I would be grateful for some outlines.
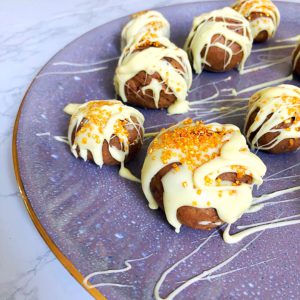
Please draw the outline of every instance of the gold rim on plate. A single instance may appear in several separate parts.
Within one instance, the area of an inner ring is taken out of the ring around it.
[[[19,163],[17,151],[17,136],[19,121],[23,105],[27,95],[31,87],[34,80],[33,80],[26,92],[23,98],[21,103],[15,120],[13,132],[12,143],[12,154],[14,170],[17,183],[18,187],[26,208],[35,226],[42,237],[50,249],[55,255],[65,268],[78,282],[88,293],[96,299],[103,300],[107,300],[104,296],[98,289],[94,288],[88,288],[83,284],[84,277],[77,269],[68,258],[64,255],[53,241],[44,228],[40,222],[31,205],[30,201],[27,196],[22,180],[20,173],[19,167]],[[91,285],[88,281],[89,287]]]

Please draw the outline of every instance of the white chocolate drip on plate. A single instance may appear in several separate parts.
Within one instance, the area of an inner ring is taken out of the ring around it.
[[[300,138],[300,88],[292,85],[283,84],[276,87],[269,87],[257,92],[250,98],[249,105],[249,111],[246,120],[246,124],[248,124],[250,116],[257,110],[257,114],[253,122],[246,132],[246,136],[252,148],[255,148],[265,150],[271,149],[285,139],[291,139]],[[271,140],[268,144],[262,145],[259,144],[259,139],[267,133],[278,133],[278,135]],[[282,123],[292,123],[286,128],[274,128]],[[293,139],[289,141],[293,144]],[[253,137],[249,137],[255,133]]]
[[[152,79],[149,85],[142,88],[141,91],[144,95],[147,89],[153,91],[153,100],[157,109],[159,104],[160,94],[163,86],[167,86],[165,93],[175,94],[176,100],[168,109],[169,114],[185,113],[190,108],[186,99],[188,91],[192,83],[192,73],[190,64],[186,52],[172,43],[166,38],[157,36],[150,34],[141,34],[136,37],[124,50],[120,58],[114,79],[114,82],[117,94],[120,95],[124,102],[128,102],[125,90],[127,81],[139,73],[143,71],[150,75],[157,73],[161,76],[161,81],[156,79]],[[167,58],[171,59],[181,66],[182,70],[176,68],[165,59]],[[143,46],[148,48],[141,49]]]
[[[300,34],[286,38],[280,39],[276,39],[275,41],[276,43],[287,42],[292,42],[300,40]]]
[[[279,217],[278,219],[275,219],[270,222],[263,222],[263,223],[259,225],[255,224],[251,227],[239,232],[232,235],[230,233],[230,229],[231,225],[229,224],[225,230],[223,234],[223,238],[226,243],[235,243],[239,242],[250,235],[255,233],[269,229],[271,229],[300,224],[300,219],[282,221]],[[299,215],[295,215],[297,216],[293,216],[285,218],[286,219],[290,219],[294,217],[299,217]]]
[[[108,144],[108,150],[113,158],[121,163],[120,175],[130,180],[140,181],[131,174],[129,170],[124,167],[124,161],[129,152],[129,147],[128,132],[125,128],[132,125],[140,135],[137,138],[142,144],[143,140],[143,126],[144,118],[142,114],[134,108],[126,106],[119,101],[113,100],[96,100],[81,104],[70,104],[65,107],[64,111],[71,115],[68,133],[68,140],[70,145],[71,151],[76,158],[79,156],[87,161],[89,152],[92,154],[94,162],[102,168],[103,162],[103,155],[102,150],[105,140]],[[117,136],[121,144],[121,150],[110,144],[111,139]]]
[[[148,32],[154,33],[158,36],[169,38],[170,36],[170,24],[159,11],[153,11],[149,10],[151,11],[146,11],[135,14],[129,22],[125,26],[122,31],[121,36],[121,48],[123,49],[130,41],[133,38],[138,34]]]
[[[134,286],[132,285],[128,285],[116,283],[105,283],[101,282],[101,283],[92,284],[89,282],[91,278],[93,278],[99,275],[104,275],[121,273],[125,273],[129,271],[133,268],[131,263],[144,260],[152,256],[152,254],[149,255],[144,257],[143,257],[135,259],[128,259],[123,262],[126,267],[125,267],[118,269],[110,269],[102,271],[97,271],[90,274],[85,277],[83,282],[85,286],[89,289],[98,287],[103,286],[111,286],[126,287],[130,287],[134,288]]]
[[[249,21],[252,33],[254,40],[260,32],[265,31],[268,33],[268,38],[273,37],[279,25],[280,21],[280,15],[279,11],[275,5],[269,0],[238,0],[233,6],[233,8],[240,13]],[[250,14],[255,14],[253,13],[260,14],[254,18]]]
[[[157,209],[158,205],[151,192],[150,184],[153,177],[165,166],[172,164],[173,168],[161,179],[164,190],[163,199],[165,213],[169,223],[179,232],[181,225],[177,218],[177,210],[183,206],[190,206],[200,208],[215,208],[221,220],[228,223],[234,223],[251,206],[252,198],[252,184],[240,183],[235,183],[219,180],[218,175],[230,172],[251,176],[254,184],[262,184],[262,177],[266,171],[266,167],[258,157],[249,151],[245,139],[236,126],[232,125],[223,125],[216,123],[205,125],[201,122],[195,123],[184,121],[160,133],[151,143],[142,170],[142,187],[150,208]],[[192,142],[198,140],[199,144],[195,145],[182,137],[189,134]],[[169,141],[172,146],[167,146]],[[180,165],[176,165],[179,161]]]
[[[247,59],[250,54],[252,46],[252,35],[250,30],[249,23],[246,19],[237,12],[229,7],[225,7],[225,8],[200,15],[194,19],[192,28],[186,41],[184,48],[187,52],[193,64],[196,73],[201,73],[202,71],[203,65],[211,66],[207,60],[208,51],[211,47],[215,47],[223,49],[226,52],[224,62],[224,69],[229,65],[232,59],[233,55],[236,55],[242,51],[243,55],[242,60],[239,66],[239,70],[242,70]],[[234,42],[239,45],[241,49],[239,52],[234,53],[231,46]],[[213,42],[212,39],[215,35],[219,37]],[[224,43],[220,42],[221,37],[225,39]],[[242,34],[238,33],[239,30],[242,30]],[[231,24],[228,20],[232,20]]]

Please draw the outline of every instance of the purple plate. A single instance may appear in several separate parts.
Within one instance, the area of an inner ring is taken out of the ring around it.
[[[115,96],[112,80],[120,50],[120,31],[129,18],[125,17],[99,27],[85,34],[67,46],[50,60],[33,81],[24,99],[16,121],[14,140],[14,157],[16,173],[25,203],[34,222],[49,246],[70,272],[95,297],[100,299],[103,295],[110,299],[153,299],[155,289],[160,298],[165,298],[170,294],[180,299],[300,299],[300,225],[267,230],[250,236],[238,244],[226,245],[218,231],[210,232],[182,228],[179,235],[168,225],[162,211],[149,209],[139,184],[125,180],[118,176],[118,167],[98,167],[73,157],[66,144],[56,141],[53,136],[66,136],[69,117],[63,113],[64,106],[71,102],[81,103],[89,99],[109,99]],[[140,110],[146,116],[145,127],[148,133],[188,117],[236,124],[242,129],[246,110],[247,99],[254,91],[244,91],[247,87],[274,80],[300,85],[289,77],[291,70],[290,56],[293,48],[293,41],[275,41],[299,34],[299,4],[278,2],[282,17],[282,21],[275,39],[265,44],[254,46],[254,51],[246,65],[247,74],[241,75],[236,71],[220,74],[206,72],[195,77],[190,98],[192,110],[186,115],[168,116],[164,110]],[[298,186],[300,175],[300,152],[283,155],[258,154],[269,168],[263,185],[255,194],[259,195]],[[181,47],[190,28],[194,16],[231,3],[222,1],[194,3],[167,7],[159,9],[171,23],[171,39]],[[237,226],[300,215],[300,192],[296,191],[270,199],[263,209],[255,213],[245,215],[238,221]],[[137,158],[127,166],[139,177],[145,153],[150,140],[147,140]],[[89,284],[93,284],[95,288],[87,288],[83,282],[84,278],[95,271],[99,273],[89,278]],[[255,64],[267,67],[252,71]],[[198,275],[193,284],[187,280]],[[232,87],[239,93],[232,97]],[[271,46],[280,46],[276,49],[263,49]],[[240,230],[235,226],[233,232]]]

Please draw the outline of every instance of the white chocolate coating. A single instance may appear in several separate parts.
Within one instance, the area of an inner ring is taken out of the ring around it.
[[[121,36],[121,49],[124,49],[125,47],[135,35],[142,33],[149,32],[154,33],[158,36],[169,38],[170,36],[170,24],[160,12],[151,10],[149,11],[141,12],[134,15],[132,19],[126,24],[122,31]]]
[[[148,74],[151,75],[157,72],[163,80],[159,81],[153,78],[150,84],[142,89],[142,94],[147,90],[152,90],[153,94],[153,98],[156,108],[159,108],[160,93],[164,84],[167,84],[167,91],[175,95],[176,100],[168,109],[168,113],[184,113],[188,111],[189,107],[188,102],[186,99],[188,91],[192,83],[192,73],[190,64],[186,52],[175,45],[166,38],[162,37],[158,37],[152,34],[140,34],[125,48],[119,60],[114,79],[115,88],[118,95],[120,95],[124,102],[128,102],[125,91],[125,87],[128,80],[132,78],[140,72],[144,71]],[[173,59],[182,67],[183,71],[177,69],[170,63],[163,58],[167,57]],[[161,47],[149,46],[151,47],[136,51],[138,48],[146,43],[153,45],[162,45]]]
[[[250,98],[249,105],[249,109],[246,120],[246,124],[247,124],[251,115],[254,111],[259,110],[255,119],[251,126],[247,130],[246,135],[248,142],[251,143],[251,147],[254,148],[265,150],[271,149],[282,141],[286,139],[300,138],[300,88],[292,85],[283,84],[276,87],[272,87],[266,88],[257,92]],[[258,145],[259,139],[268,132],[276,132],[280,134],[265,145]],[[288,128],[275,129],[273,128],[284,122],[290,122],[291,118],[296,118]],[[250,134],[257,131],[251,142],[250,141]],[[268,115],[272,116],[267,120]]]
[[[78,157],[77,146],[80,151],[80,157],[86,161],[88,157],[88,151],[90,151],[93,157],[94,162],[102,168],[103,162],[103,157],[102,153],[103,143],[107,141],[109,151],[112,157],[123,165],[126,157],[129,152],[129,144],[127,132],[119,122],[124,121],[131,126],[136,128],[138,133],[140,131],[144,132],[143,126],[144,118],[142,114],[134,108],[126,106],[122,102],[114,100],[107,100],[103,101],[99,100],[95,100],[82,104],[70,104],[65,107],[64,111],[71,115],[68,133],[68,138],[71,150],[71,151],[76,158]],[[110,146],[110,140],[117,135],[121,143],[123,150],[120,150],[113,146]],[[74,129],[76,132],[74,141],[72,144],[72,136]],[[83,123],[82,130],[77,131],[82,121]],[[137,138],[142,142],[142,135]],[[137,121],[135,122],[132,120],[133,116]],[[88,122],[84,122],[84,118],[88,120]]]
[[[238,0],[233,6],[234,9],[240,13],[249,21],[254,41],[260,32],[265,31],[268,33],[268,39],[274,36],[276,32],[280,22],[280,14],[278,9],[271,0]],[[257,18],[252,20],[251,14],[256,13],[262,14]]]
[[[217,47],[223,49],[226,53],[226,59],[224,59],[224,70],[229,64],[233,56],[241,52],[243,53],[243,57],[239,66],[239,70],[243,69],[245,62],[250,54],[252,46],[252,37],[249,22],[240,14],[234,10],[226,6],[225,8],[200,15],[194,19],[192,27],[184,47],[193,63],[193,67],[196,73],[201,73],[204,65],[211,66],[207,60],[208,50],[212,47]],[[213,43],[211,38],[215,35],[221,36],[225,38],[225,43],[220,43],[217,38]],[[241,49],[239,52],[233,53],[233,52],[230,46],[234,43],[239,45]],[[242,28],[243,34],[240,34],[235,31]],[[234,21],[236,23],[229,23],[225,19]],[[206,48],[204,55],[200,53]],[[228,29],[229,26],[235,29]],[[220,18],[223,20],[215,21]]]
[[[158,144],[160,140],[166,133],[173,132],[178,129],[190,126],[193,131],[196,127],[196,136],[201,133],[201,129],[197,129],[196,123],[187,124],[182,122],[161,132],[153,141],[150,145],[148,151],[142,170],[142,185],[143,191],[149,203],[149,207],[153,209],[157,209],[158,205],[152,194],[150,187],[151,180],[161,169],[167,165],[181,162],[177,169],[169,171],[162,179],[162,184],[164,189],[163,202],[166,216],[169,223],[179,232],[181,225],[176,216],[178,209],[183,206],[191,206],[199,208],[215,208],[221,220],[228,223],[234,223],[251,206],[252,198],[252,188],[253,184],[262,184],[262,177],[266,171],[266,167],[262,161],[255,155],[249,151],[244,137],[236,126],[228,124],[224,125],[216,123],[205,125],[205,128],[213,135],[223,132],[220,143],[214,144],[206,149],[206,151],[195,149],[196,157],[198,166],[193,168],[180,147],[171,149],[167,147],[161,148],[153,145]],[[222,184],[218,184],[217,177],[221,174],[234,171],[232,170],[237,167],[243,169],[245,174],[252,176],[253,180],[252,184],[241,183],[237,185],[227,181],[222,181]],[[171,151],[172,154],[166,160],[164,151]],[[183,140],[180,144],[186,144]]]

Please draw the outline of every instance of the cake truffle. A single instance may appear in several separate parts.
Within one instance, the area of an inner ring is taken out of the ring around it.
[[[196,73],[201,73],[203,69],[215,72],[222,72],[230,70],[237,67],[241,70],[250,54],[252,47],[252,36],[249,22],[240,14],[234,10],[226,6],[225,8],[202,14],[194,19],[192,27],[187,39],[184,47],[188,54],[192,65]]]
[[[158,36],[169,38],[170,36],[170,24],[160,12],[152,10],[148,11],[143,11],[132,15],[132,18],[124,27],[121,34],[121,48],[123,49],[129,42],[133,38],[138,34],[147,32],[154,33]]]
[[[275,35],[280,22],[280,14],[278,9],[271,0],[238,0],[233,6],[233,8],[240,13],[249,21],[254,42],[264,42]]]
[[[143,136],[144,130],[143,126],[144,118],[142,114],[134,108],[126,106],[122,102],[114,100],[97,100],[87,102],[83,104],[70,104],[65,107],[64,111],[71,115],[68,132],[68,140],[70,145],[71,151],[76,158],[81,157],[84,161],[89,160],[102,167],[103,164],[112,165],[120,164],[124,168],[124,162],[133,157],[139,150],[143,142]]]
[[[142,170],[142,185],[143,191],[149,203],[150,208],[155,209],[159,207],[164,210],[168,222],[179,232],[181,225],[185,225],[195,229],[209,230],[225,223],[234,223],[250,207],[252,200],[252,186],[256,184],[260,185],[266,170],[264,163],[254,154],[249,151],[244,137],[236,126],[229,124],[225,125],[214,123],[206,125],[202,122],[188,119],[165,130],[162,130],[149,146]]]
[[[294,51],[293,52],[292,59],[293,73],[298,76],[300,77],[300,39]]]
[[[246,120],[245,127],[245,133],[248,141],[251,147],[273,153],[281,153],[295,151],[300,147],[300,89],[296,86],[284,84],[279,86],[266,88],[257,92],[250,98],[249,105],[249,109]]]
[[[142,107],[155,109],[164,108],[168,108],[169,113],[183,113],[188,111],[189,107],[186,99],[189,88],[192,82],[192,74],[191,67],[186,52],[178,47],[167,39],[150,33],[137,35],[124,50],[119,60],[114,79],[116,92],[121,98],[125,102]]]

